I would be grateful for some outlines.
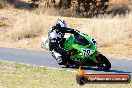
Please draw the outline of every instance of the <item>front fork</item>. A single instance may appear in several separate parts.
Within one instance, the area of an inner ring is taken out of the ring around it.
[[[91,55],[88,59],[92,59],[90,60],[94,62],[92,63],[96,63],[94,64],[97,65],[101,63],[96,59],[101,56],[103,55],[99,52],[97,51],[95,51],[95,53]]]
[[[96,61],[95,62],[97,65],[101,63],[98,61],[97,62],[97,58],[98,58],[104,55],[100,54],[102,53],[97,53],[99,54],[96,54],[95,59],[96,57]]]

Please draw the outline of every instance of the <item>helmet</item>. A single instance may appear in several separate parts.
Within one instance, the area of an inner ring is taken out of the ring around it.
[[[57,20],[56,25],[57,29],[60,30],[67,27],[67,25],[65,21],[63,20],[59,20],[61,19]]]

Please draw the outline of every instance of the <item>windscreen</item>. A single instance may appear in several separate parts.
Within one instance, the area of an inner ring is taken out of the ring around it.
[[[85,46],[89,44],[89,42],[86,38],[81,35],[75,35],[74,44],[77,44]]]

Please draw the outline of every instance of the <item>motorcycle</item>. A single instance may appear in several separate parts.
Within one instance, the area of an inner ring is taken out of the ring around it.
[[[63,44],[64,48],[73,53],[71,54],[73,55],[69,56],[70,61],[71,60],[74,61],[75,64],[73,65],[78,66],[97,66],[99,69],[104,70],[109,70],[111,68],[111,64],[109,60],[97,50],[97,44],[95,40],[91,37],[83,33],[79,33],[81,34],[75,35],[71,34],[70,36],[66,37],[65,38],[65,42]],[[53,51],[55,50],[51,51],[52,56],[58,61],[59,57],[61,57],[61,55],[55,51]],[[46,39],[42,42],[43,47],[48,49],[49,48],[48,43],[48,38],[46,41]],[[67,65],[66,63],[66,67],[68,67]]]

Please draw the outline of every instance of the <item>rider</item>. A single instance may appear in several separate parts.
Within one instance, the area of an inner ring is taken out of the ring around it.
[[[51,31],[50,29],[48,33],[49,43],[49,50],[52,51],[53,49],[57,52],[63,56],[60,58],[59,59],[60,63],[58,64],[64,64],[64,62],[68,62],[69,64],[73,64],[73,61],[72,61],[67,57],[71,55],[71,54],[72,53],[67,50],[63,48],[63,43],[65,42],[65,38],[64,37],[65,33],[70,33],[75,35],[79,33],[79,31],[69,28],[67,28],[67,25],[65,21],[63,20],[57,20],[56,25],[52,27]],[[64,59],[65,56],[65,61]]]

